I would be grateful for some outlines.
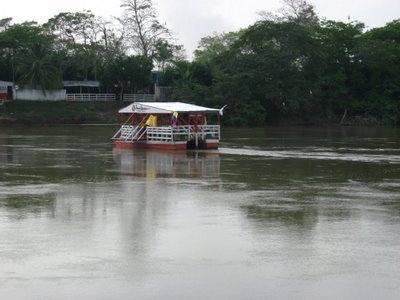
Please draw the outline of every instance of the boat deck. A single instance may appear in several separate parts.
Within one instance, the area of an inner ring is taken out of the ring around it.
[[[200,125],[196,126],[192,125],[147,127],[128,125],[122,125],[119,131],[112,138],[117,146],[124,148],[151,148],[174,149],[185,149],[196,148],[203,149],[218,148],[220,137],[220,125]]]

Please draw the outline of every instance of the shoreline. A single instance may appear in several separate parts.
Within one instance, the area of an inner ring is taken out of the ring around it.
[[[0,114],[0,126],[15,125],[32,125],[43,126],[52,125],[105,124],[113,125],[119,123],[118,110],[128,104],[125,102],[79,102],[57,101],[29,101],[13,100],[2,103]]]
[[[86,125],[93,126],[98,125],[107,126],[115,126],[120,124],[120,119],[118,114],[118,110],[126,106],[128,102],[117,101],[109,102],[80,102],[58,101],[34,101],[12,100],[1,103],[0,109],[0,127],[9,126],[43,126],[66,125]],[[314,121],[307,121],[294,118],[290,119],[274,118],[265,124],[265,126],[288,126],[333,127],[357,127],[362,126],[379,127],[383,126],[379,120],[372,116],[351,116],[344,120],[335,120],[322,118]],[[244,127],[242,126],[231,126],[221,123],[227,127]],[[263,126],[252,126],[255,127],[265,127]]]

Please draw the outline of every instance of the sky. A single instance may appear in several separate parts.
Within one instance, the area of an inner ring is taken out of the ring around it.
[[[252,24],[259,19],[257,12],[264,10],[274,12],[282,6],[281,0],[153,0],[161,22],[165,22],[168,28],[174,32],[178,43],[183,44],[190,59],[201,38],[212,34],[239,30]],[[86,10],[90,10],[96,15],[105,17],[116,16],[121,16],[122,12],[120,6],[121,0],[13,0],[7,2],[0,11],[0,18],[12,17],[15,23],[32,20],[43,23],[60,12],[74,12]],[[400,18],[400,0],[309,0],[309,4],[313,4],[319,17],[324,17],[331,20],[342,21],[361,21],[369,28],[380,27],[393,20]]]

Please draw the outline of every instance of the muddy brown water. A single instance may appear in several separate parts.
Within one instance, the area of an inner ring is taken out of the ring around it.
[[[104,126],[76,126],[59,128],[0,128],[0,298],[7,299],[399,299],[400,288],[400,130],[380,128],[306,128],[224,129],[219,151],[122,151],[114,148],[109,139],[116,128]]]

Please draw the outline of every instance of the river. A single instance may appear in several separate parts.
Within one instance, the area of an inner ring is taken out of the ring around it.
[[[307,128],[223,129],[221,149],[209,151],[168,152],[158,151],[123,151],[114,148],[110,139],[116,127],[98,126],[0,128],[0,299],[366,299],[399,299],[400,288],[400,129],[377,128]]]

